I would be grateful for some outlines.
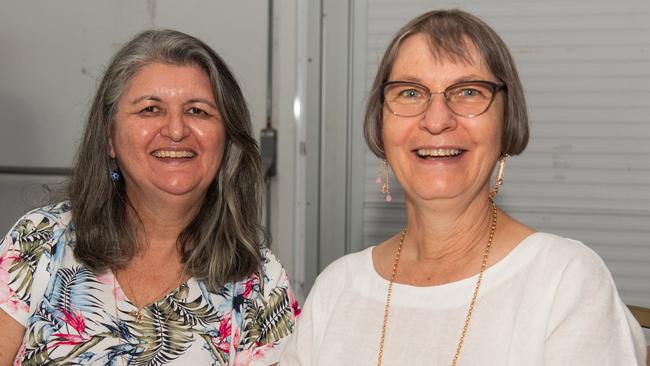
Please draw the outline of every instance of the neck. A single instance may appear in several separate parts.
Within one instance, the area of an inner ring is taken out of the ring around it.
[[[196,215],[200,207],[200,201],[194,200],[191,202],[178,197],[170,197],[171,199],[152,198],[141,195],[129,195],[133,207],[130,211],[131,220],[134,224],[134,227],[139,228],[138,233],[138,238],[143,243],[142,250],[143,254],[153,251],[160,254],[169,255],[171,251],[176,251],[176,245],[178,237]]]
[[[406,282],[431,284],[449,282],[472,276],[477,273],[489,238],[492,221],[492,204],[486,195],[486,199],[478,199],[464,205],[451,202],[446,202],[423,205],[415,205],[407,201],[407,234],[403,244],[403,254],[404,262],[409,263],[410,268],[420,268],[409,278],[405,278]],[[423,278],[414,278],[417,273],[421,274]],[[404,274],[409,275],[406,270]]]

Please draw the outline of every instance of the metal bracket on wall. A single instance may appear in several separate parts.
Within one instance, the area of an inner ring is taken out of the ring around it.
[[[44,175],[57,176],[72,175],[72,168],[48,167],[35,167],[13,166],[0,166],[0,174],[13,175]]]

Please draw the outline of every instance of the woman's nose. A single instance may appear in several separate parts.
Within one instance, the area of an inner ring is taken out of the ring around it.
[[[456,115],[451,110],[447,104],[443,92],[432,92],[431,98],[427,107],[421,116],[420,127],[432,134],[439,134],[456,127],[457,123]]]
[[[164,125],[162,131],[162,135],[168,137],[173,141],[177,142],[182,140],[187,137],[190,133],[190,129],[184,117],[186,117],[182,111],[175,111],[168,114]]]

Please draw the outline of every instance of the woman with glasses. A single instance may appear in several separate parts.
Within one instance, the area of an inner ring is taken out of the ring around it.
[[[582,243],[547,233],[537,232],[512,218],[496,206],[494,198],[501,183],[507,156],[520,154],[526,146],[529,134],[526,108],[522,87],[512,58],[506,45],[491,28],[475,16],[458,10],[429,12],[412,20],[396,34],[382,58],[370,95],[365,120],[365,138],[372,152],[391,168],[405,193],[407,222],[405,228],[381,244],[336,260],[319,277],[311,291],[295,333],[281,359],[281,365],[642,365],[645,359],[645,342],[639,326],[622,302],[602,260]],[[379,179],[388,202],[391,196],[385,172]],[[493,185],[489,179],[496,166],[497,176]]]

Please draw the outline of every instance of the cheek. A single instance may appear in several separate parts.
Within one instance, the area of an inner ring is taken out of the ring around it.
[[[115,155],[112,157],[116,157],[122,154],[125,149],[133,144],[129,141],[130,134],[126,130],[122,123],[115,122],[112,127],[111,138],[110,136],[109,142],[112,155]]]
[[[384,117],[382,132],[382,138],[384,145],[385,149],[402,144],[408,140],[407,135],[408,130],[405,121],[398,121],[390,116]]]
[[[503,128],[503,113],[501,108],[495,108],[494,110],[490,109],[489,112],[477,117],[473,119],[468,119],[465,121],[467,128],[467,130],[475,144],[483,145],[486,150],[494,151],[497,155],[501,150],[501,144]]]
[[[113,123],[111,127],[113,144],[125,146],[143,141],[147,139],[156,132],[157,124],[155,120],[145,120],[129,114],[125,111],[118,110]]]
[[[217,167],[218,169],[223,159],[225,149],[226,139],[225,131],[222,126],[213,130],[205,133],[202,139],[205,144],[205,149],[209,152],[211,159]]]

